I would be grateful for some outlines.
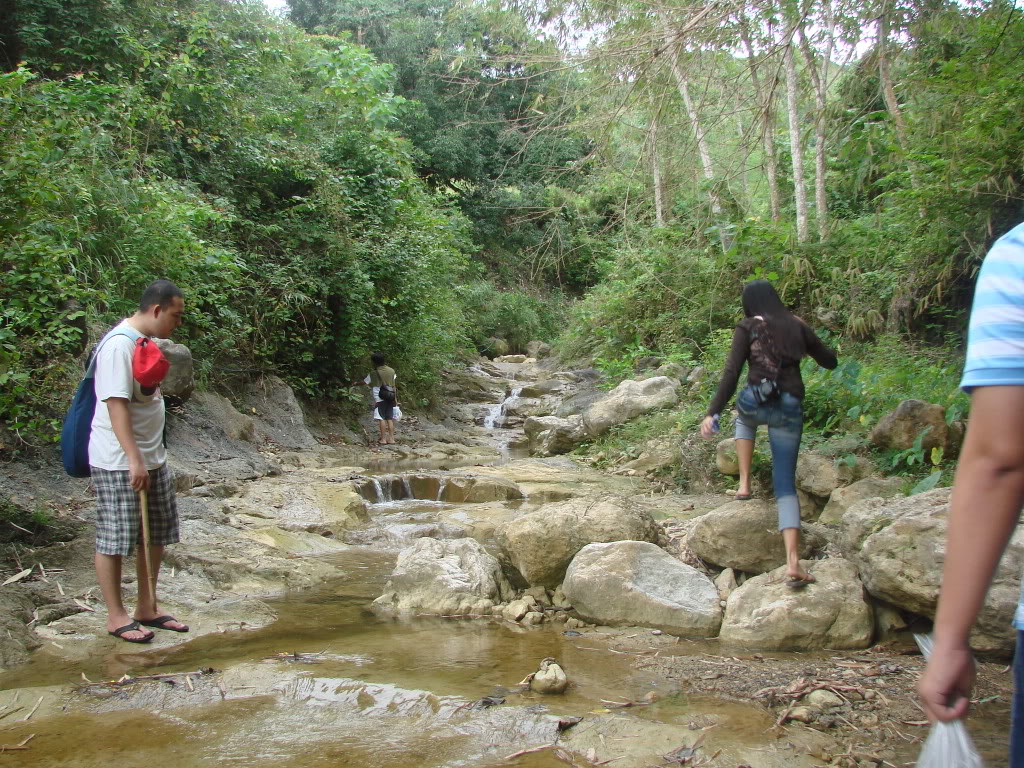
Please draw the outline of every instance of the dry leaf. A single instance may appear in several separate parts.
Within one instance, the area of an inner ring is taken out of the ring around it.
[[[5,586],[9,584],[17,582],[21,580],[27,576],[32,573],[33,568],[29,568],[24,570],[2,582],[0,586]]]

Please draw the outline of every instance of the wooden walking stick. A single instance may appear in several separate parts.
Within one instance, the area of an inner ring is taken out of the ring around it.
[[[155,589],[154,584],[155,580],[152,568],[150,548],[150,533],[148,509],[148,494],[146,490],[140,490],[139,495],[141,514],[144,561],[146,566],[147,576],[147,596],[155,605]]]

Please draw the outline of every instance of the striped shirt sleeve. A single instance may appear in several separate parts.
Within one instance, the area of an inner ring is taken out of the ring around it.
[[[977,386],[1024,385],[1024,224],[1020,224],[996,241],[987,255],[979,272],[969,325],[967,355],[961,386],[967,393]]]

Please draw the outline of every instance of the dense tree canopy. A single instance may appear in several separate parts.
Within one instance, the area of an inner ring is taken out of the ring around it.
[[[405,372],[416,397],[428,401],[445,364],[498,335],[517,345],[562,331],[562,351],[625,363],[652,350],[693,360],[717,343],[716,330],[732,323],[740,282],[755,275],[774,279],[790,303],[841,338],[868,340],[907,334],[924,343],[959,344],[973,273],[992,239],[1024,217],[1024,84],[1018,55],[1024,47],[1024,13],[1008,0],[874,0],[870,3],[755,0],[693,5],[670,0],[289,0],[289,19],[272,17],[256,0],[22,0],[0,11],[0,138],[5,150],[0,187],[0,414],[8,427],[0,449],[51,438],[87,341],[130,308],[142,286],[158,275],[180,282],[190,299],[186,338],[208,379],[277,371],[306,394],[339,397],[372,348],[385,350]]]

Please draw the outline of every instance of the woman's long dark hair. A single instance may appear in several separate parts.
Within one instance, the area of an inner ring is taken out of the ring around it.
[[[756,280],[745,284],[742,294],[742,305],[746,319],[761,315],[765,318],[771,332],[774,346],[778,354],[783,360],[798,361],[805,352],[801,325],[801,321],[788,310],[771,283],[766,280]]]

